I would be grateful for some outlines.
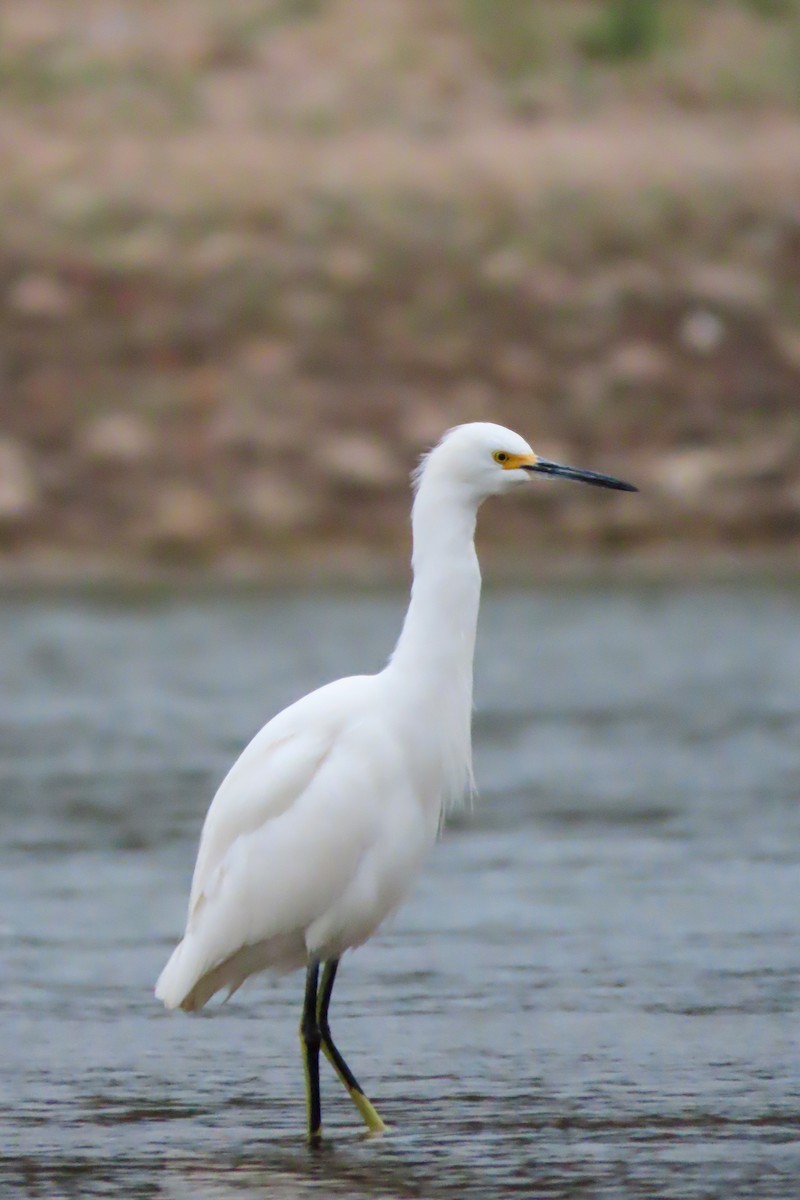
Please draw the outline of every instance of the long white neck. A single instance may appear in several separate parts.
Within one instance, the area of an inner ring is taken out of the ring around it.
[[[437,778],[439,803],[456,802],[471,783],[471,724],[474,650],[481,588],[481,578],[474,542],[477,503],[460,485],[442,479],[436,472],[425,472],[412,511],[414,577],[409,607],[398,643],[386,671],[392,680],[399,706],[409,714],[409,726],[420,730],[429,752],[424,755]]]

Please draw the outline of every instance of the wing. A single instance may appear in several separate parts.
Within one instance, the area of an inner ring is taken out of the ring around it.
[[[207,884],[235,841],[243,835],[251,833],[288,810],[297,798],[305,792],[324,763],[344,725],[351,716],[370,677],[355,677],[337,681],[310,694],[277,715],[250,742],[221,784],[211,804],[204,823],[190,892],[189,917],[194,912]]]
[[[394,739],[383,732],[389,748],[380,746],[382,726],[366,715],[374,704],[373,677],[361,677],[329,685],[281,713],[260,732],[232,768],[213,801],[203,829],[185,935],[159,977],[155,993],[169,1007],[199,1008],[222,986],[234,991],[248,974],[268,968],[288,969],[305,961],[305,931],[334,905],[357,874],[358,865],[374,840],[383,809],[373,799],[388,793],[395,754]]]

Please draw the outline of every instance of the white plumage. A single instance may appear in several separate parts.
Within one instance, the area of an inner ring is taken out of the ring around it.
[[[382,673],[339,680],[313,692],[274,717],[251,741],[221,784],[205,819],[192,885],[186,931],[159,978],[155,992],[168,1008],[198,1009],[222,987],[234,992],[249,975],[268,969],[283,971],[335,961],[347,950],[364,942],[403,898],[437,836],[447,806],[459,802],[471,784],[472,668],[481,579],[473,539],[477,509],[483,498],[526,482],[532,472],[570,475],[609,487],[627,487],[618,481],[542,462],[521,437],[497,425],[478,423],[453,429],[423,461],[415,476],[416,496],[412,512],[414,581],[409,609],[394,653]],[[343,1062],[335,1065],[357,1102],[369,1106]]]
[[[159,980],[156,994],[169,1006],[195,1010],[224,985],[234,991],[248,975],[268,967],[282,971],[303,967],[311,952],[321,959],[337,957],[347,948],[362,943],[397,904],[436,831],[439,813],[416,792],[405,757],[401,731],[380,718],[386,676],[348,678],[325,686],[278,715],[251,742],[221,785],[206,819],[192,885],[186,933]]]

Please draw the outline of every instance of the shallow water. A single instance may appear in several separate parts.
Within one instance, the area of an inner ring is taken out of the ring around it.
[[[329,677],[379,667],[401,619],[401,597],[348,596],[163,599],[145,604],[21,598],[0,601],[2,773],[0,1195],[44,1197],[352,1197],[560,1197],[791,1198],[800,1191],[800,935],[800,593],[788,588],[556,589],[486,595],[477,662],[476,769],[482,797],[474,812],[453,822],[410,901],[374,941],[343,962],[331,1015],[338,1042],[393,1130],[381,1139],[362,1136],[355,1111],[323,1063],[324,1147],[313,1153],[303,1144],[303,1090],[296,1033],[303,978],[256,982],[210,1018],[166,1014],[152,999],[152,984],[180,930],[200,823],[216,783],[241,745],[273,710]]]

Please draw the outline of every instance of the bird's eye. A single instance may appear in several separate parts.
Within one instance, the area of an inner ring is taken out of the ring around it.
[[[503,464],[507,462],[509,458],[509,454],[506,452],[501,450],[494,452],[493,457],[494,461],[499,464]]]

